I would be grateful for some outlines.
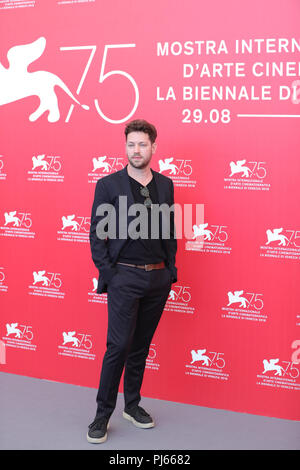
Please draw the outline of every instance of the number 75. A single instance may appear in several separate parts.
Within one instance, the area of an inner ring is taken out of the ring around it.
[[[136,46],[135,44],[116,44],[114,45],[105,45],[103,55],[101,68],[100,72],[99,83],[103,83],[105,80],[114,75],[122,76],[129,80],[134,89],[135,95],[135,99],[134,104],[127,116],[121,119],[117,120],[111,118],[105,115],[102,111],[97,98],[94,101],[96,109],[99,115],[105,120],[113,124],[117,124],[122,123],[128,120],[135,112],[137,108],[139,101],[139,92],[138,87],[133,77],[128,73],[124,71],[120,70],[112,70],[105,73],[105,69],[107,58],[108,53],[110,49],[127,48],[132,48]],[[77,95],[79,94],[93,59],[96,51],[97,45],[91,46],[80,46],[60,47],[60,50],[64,51],[69,50],[77,50],[90,49],[91,52],[76,91]],[[67,115],[65,122],[69,122],[74,106],[72,103]]]

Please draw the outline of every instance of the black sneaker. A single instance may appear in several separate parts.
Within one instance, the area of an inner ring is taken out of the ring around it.
[[[109,423],[108,425],[109,418],[103,417],[98,417],[100,418],[95,418],[95,420],[89,425],[89,429],[87,434],[87,438],[88,442],[96,444],[105,442],[107,439],[107,430],[109,427]]]
[[[130,410],[126,409],[123,412],[123,417],[128,420],[129,420],[136,426],[140,428],[150,428],[155,426],[154,422],[152,418],[142,407],[138,406],[135,408]]]

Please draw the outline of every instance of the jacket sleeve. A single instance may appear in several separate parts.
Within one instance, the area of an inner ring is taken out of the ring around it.
[[[99,180],[96,185],[94,199],[91,216],[90,235],[90,244],[92,259],[95,265],[104,279],[105,283],[108,283],[117,271],[111,262],[109,255],[107,243],[107,239],[102,239],[97,236],[97,224],[106,216],[96,216],[97,209],[100,204],[105,204],[110,203],[109,197],[106,190],[105,186],[102,180]]]

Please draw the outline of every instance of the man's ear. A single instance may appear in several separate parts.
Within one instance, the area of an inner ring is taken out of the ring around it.
[[[155,141],[152,145],[152,153],[155,154],[157,147],[157,145]]]

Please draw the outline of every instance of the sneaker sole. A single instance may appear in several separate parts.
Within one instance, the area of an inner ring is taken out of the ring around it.
[[[101,438],[93,438],[88,435],[88,432],[87,435],[87,440],[89,443],[96,444],[104,443],[107,439],[107,433]],[[107,429],[109,429],[109,425],[108,423]]]
[[[132,422],[136,427],[145,429],[147,428],[151,428],[155,426],[155,424],[153,420],[151,423],[141,423],[137,421],[131,416],[125,412],[123,410],[123,417],[128,420]]]

